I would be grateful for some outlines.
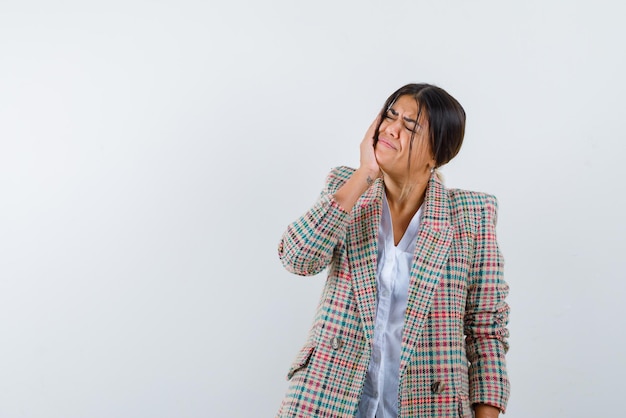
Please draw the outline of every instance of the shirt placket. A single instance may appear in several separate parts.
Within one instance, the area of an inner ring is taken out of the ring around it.
[[[372,358],[376,365],[377,384],[375,396],[378,397],[384,390],[385,363],[383,355],[386,343],[386,333],[389,320],[393,287],[393,273],[395,269],[396,260],[394,251],[390,248],[386,248],[385,255],[385,262],[379,278],[379,287],[377,315],[374,350]]]

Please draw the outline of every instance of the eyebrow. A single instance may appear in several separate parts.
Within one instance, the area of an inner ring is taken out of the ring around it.
[[[419,125],[417,121],[409,118],[407,117],[403,117],[403,120],[407,121],[405,122],[413,123],[417,125]],[[390,111],[394,116],[398,116],[398,112],[397,112],[392,108],[391,107],[387,110]]]

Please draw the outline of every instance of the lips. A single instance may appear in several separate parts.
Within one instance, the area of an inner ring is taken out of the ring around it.
[[[397,148],[388,140],[384,138],[380,137],[378,139],[378,143],[379,143],[387,147],[392,149],[397,150]]]

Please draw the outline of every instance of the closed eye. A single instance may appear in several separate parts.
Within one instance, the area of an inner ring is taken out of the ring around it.
[[[388,119],[395,119],[398,115],[396,111],[390,108],[390,109],[387,110],[384,117]]]
[[[412,132],[417,130],[420,126],[417,122],[418,121],[405,117],[404,116],[405,126],[406,128]]]
[[[407,117],[403,117],[404,122],[405,122],[404,126],[408,131],[413,132],[417,131],[417,129],[421,127],[420,126],[416,121]],[[384,117],[387,119],[394,120],[398,117],[398,113],[392,108],[389,108],[385,114]]]

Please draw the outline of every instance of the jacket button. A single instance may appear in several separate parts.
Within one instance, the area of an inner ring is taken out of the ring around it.
[[[438,381],[436,381],[431,385],[431,389],[432,393],[439,394],[443,393],[444,392],[446,388],[446,384],[442,382]]]
[[[330,339],[331,346],[334,350],[338,350],[342,346],[342,342],[340,338],[336,337],[334,337]]]

